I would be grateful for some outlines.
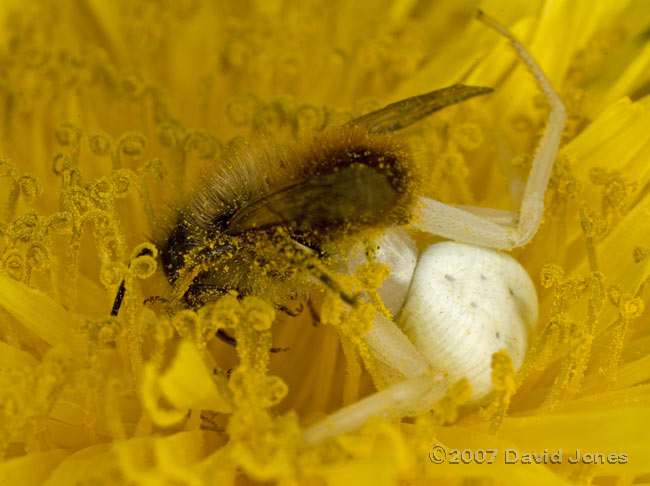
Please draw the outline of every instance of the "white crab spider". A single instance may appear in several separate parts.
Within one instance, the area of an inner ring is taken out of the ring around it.
[[[394,316],[399,312],[398,325],[377,312],[372,330],[364,337],[375,357],[404,378],[400,381],[336,412],[305,431],[303,437],[308,442],[314,442],[358,428],[371,417],[400,417],[429,410],[457,379],[465,376],[473,388],[472,400],[477,401],[491,391],[490,360],[493,353],[504,347],[511,356],[515,369],[522,365],[529,339],[537,321],[537,299],[534,286],[526,271],[513,258],[488,248],[509,249],[527,244],[535,234],[543,218],[544,196],[563,131],[566,117],[564,105],[537,63],[508,30],[479,11],[477,17],[508,39],[536,81],[551,107],[546,129],[534,158],[518,213],[474,207],[453,207],[428,198],[421,197],[421,216],[414,228],[465,243],[446,242],[431,246],[418,256],[416,247],[404,231],[397,229],[387,231],[381,240],[378,260],[389,264],[393,273],[379,291]]]

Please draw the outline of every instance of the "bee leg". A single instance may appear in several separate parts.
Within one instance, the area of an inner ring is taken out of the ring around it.
[[[271,347],[269,350],[270,353],[274,353],[286,352],[290,350],[290,348],[288,347],[280,348],[282,347]]]
[[[225,343],[234,347],[238,344],[237,343],[236,339],[228,334],[227,333],[224,329],[218,329],[215,336]]]
[[[319,325],[321,321],[319,312],[318,312],[313,303],[311,299],[311,297],[309,297],[307,301],[308,308],[313,320],[313,324],[311,324],[315,327]]]
[[[165,310],[169,317],[173,316],[175,312],[171,305],[171,302],[167,299],[161,296],[150,296],[143,301],[143,305],[149,305],[155,302],[160,302],[164,305]]]
[[[227,379],[229,379],[232,373],[233,369],[231,368],[228,369],[224,371],[224,370],[214,367],[212,373],[214,377],[218,376],[222,374]]]
[[[348,294],[324,266],[320,260],[317,252],[313,249],[296,240],[279,230],[274,234],[274,240],[278,249],[292,264],[300,266],[318,280],[324,285],[340,295],[341,299],[350,306],[356,306],[359,299],[359,294]]]
[[[304,309],[304,307],[302,303],[300,303],[298,307],[295,309],[291,309],[288,307],[281,304],[275,304],[275,308],[291,317],[296,317],[300,315]]]
[[[359,294],[348,294],[334,278],[330,275],[328,271],[323,268],[323,266],[314,262],[307,262],[304,267],[324,285],[338,294],[345,303],[353,307],[357,305],[359,298]]]
[[[236,339],[228,334],[224,329],[218,329],[215,336],[227,344],[231,345],[236,347],[237,343]],[[275,353],[284,352],[289,350],[290,348],[271,347],[268,352]]]
[[[196,310],[204,305],[213,298],[222,296],[226,294],[228,290],[213,284],[205,283],[200,281],[202,277],[200,273],[194,279],[181,298],[182,302],[188,307]]]
[[[225,432],[224,428],[219,426],[216,421],[213,415],[209,415],[207,411],[202,411],[200,417],[202,421],[201,427],[200,425],[201,430],[206,430],[221,433]]]

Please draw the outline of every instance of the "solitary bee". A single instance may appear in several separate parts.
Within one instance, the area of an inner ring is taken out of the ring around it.
[[[341,290],[320,264],[347,241],[356,240],[366,232],[377,232],[391,226],[408,224],[417,201],[417,191],[420,175],[412,156],[391,134],[416,122],[442,108],[470,98],[491,92],[492,88],[455,85],[397,102],[353,120],[342,126],[329,128],[317,133],[295,137],[286,132],[266,136],[257,142],[233,148],[225,154],[219,167],[205,172],[198,187],[189,194],[155,238],[163,271],[173,288],[173,295],[184,307],[197,308],[233,289],[240,295],[260,295],[280,304],[309,283],[306,278],[310,274],[340,293],[349,303],[354,299]],[[125,292],[122,282],[111,315],[117,315]]]

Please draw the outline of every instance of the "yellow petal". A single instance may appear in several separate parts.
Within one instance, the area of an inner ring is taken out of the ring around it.
[[[64,450],[52,450],[45,452],[32,454],[10,460],[0,463],[0,484],[13,485],[36,485],[42,483],[66,456],[67,452]]]
[[[0,342],[0,368],[5,368],[25,366],[33,367],[37,365],[38,361],[30,354],[14,347],[3,342]]]
[[[0,305],[4,308],[23,325],[51,345],[55,345],[63,343],[70,345],[78,344],[80,340],[72,331],[74,319],[61,305],[40,291],[32,289],[21,283],[4,275],[0,275]]]
[[[172,364],[163,374],[158,381],[161,390],[166,398],[179,409],[189,409],[194,408],[211,410],[223,413],[232,413],[232,408],[229,404],[221,395],[197,348],[188,341],[183,341],[179,346]]]

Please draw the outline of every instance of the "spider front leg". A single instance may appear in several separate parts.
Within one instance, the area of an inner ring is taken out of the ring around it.
[[[375,240],[373,253],[375,261],[389,266],[391,270],[390,274],[378,290],[379,295],[386,308],[392,315],[396,315],[400,310],[407,296],[419,257],[419,253],[417,247],[407,232],[400,228],[392,228],[387,230]],[[421,356],[412,343],[393,321],[380,312],[376,312],[372,328],[364,337],[375,358],[399,373],[406,378],[413,378],[427,372],[429,367],[425,359]],[[358,265],[366,261],[365,248],[361,251],[354,252],[349,256],[347,272],[355,273]]]
[[[395,372],[395,376],[401,376],[405,381],[393,384],[381,391],[348,406],[307,430],[304,435],[305,440],[313,443],[318,442],[331,435],[336,435],[358,428],[369,418],[377,416],[388,418],[399,417],[429,409],[434,402],[446,393],[447,383],[442,374],[432,374],[429,364],[411,341],[394,322],[378,311],[374,319],[372,329],[363,337],[375,358]],[[402,229],[394,228],[387,231],[376,240],[375,258],[380,262],[388,264],[392,270],[390,276],[382,284],[379,293],[385,305],[391,313],[396,314],[404,303],[415,271],[418,259],[418,250],[408,234]],[[365,261],[364,251],[351,255],[348,270],[353,272],[357,265]]]
[[[395,323],[382,314],[378,312],[375,316],[372,329],[363,338],[370,348],[375,358],[391,368],[397,371],[407,379],[417,377],[429,371],[429,365],[408,338]]]
[[[544,197],[564,128],[566,117],[565,107],[542,70],[525,48],[515,39],[509,31],[479,10],[477,17],[482,21],[507,38],[535,79],[551,108],[546,129],[537,149],[525,188],[517,219],[512,212],[468,207],[453,207],[425,197],[421,197],[421,218],[414,224],[415,228],[451,239],[493,248],[508,249],[527,244],[536,233],[542,220],[544,208]]]
[[[317,443],[330,436],[337,435],[359,428],[372,417],[395,418],[421,413],[430,409],[437,400],[444,396],[448,388],[448,381],[442,373],[433,373],[425,359],[408,338],[395,323],[382,314],[377,313],[371,330],[364,338],[376,359],[400,373],[405,379],[346,407],[329,416],[324,420],[307,429],[303,435],[305,442]]]
[[[375,393],[336,412],[324,420],[306,430],[302,436],[305,441],[311,443],[318,443],[328,437],[341,434],[359,428],[369,419],[374,417],[387,418],[397,418],[421,413],[431,408],[433,403],[446,394],[447,386],[447,381],[441,373],[436,374],[426,373],[399,383],[394,384],[383,390]]]

